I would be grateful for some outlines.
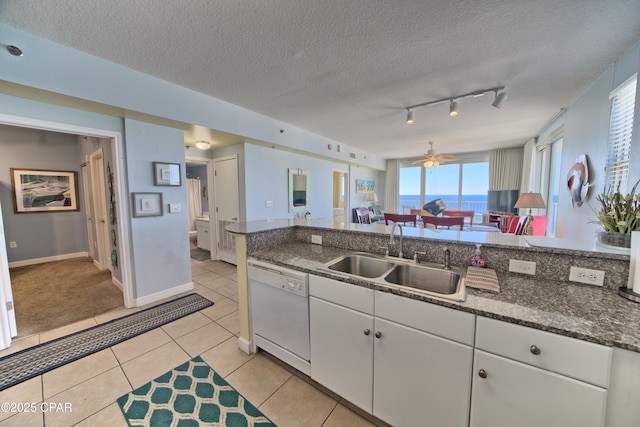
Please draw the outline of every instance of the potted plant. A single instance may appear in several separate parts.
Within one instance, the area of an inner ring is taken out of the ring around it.
[[[596,214],[598,219],[596,222],[600,224],[604,230],[597,233],[596,238],[598,243],[611,246],[630,248],[631,234],[634,231],[640,231],[640,194],[636,194],[636,189],[640,181],[640,179],[633,187],[630,193],[624,195],[620,193],[620,184],[614,192],[611,187],[606,191],[595,197],[600,204],[600,209]]]

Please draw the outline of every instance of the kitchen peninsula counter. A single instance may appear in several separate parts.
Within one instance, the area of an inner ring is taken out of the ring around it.
[[[320,245],[307,243],[307,234],[317,232],[323,228],[336,231],[335,227],[325,223],[311,225],[305,220],[282,220],[239,223],[226,228],[230,232],[249,236],[254,240],[247,243],[247,256],[297,270],[383,291],[389,292],[479,315],[604,345],[640,352],[640,305],[618,296],[616,289],[626,283],[625,272],[618,276],[604,288],[556,280],[551,278],[510,273],[502,268],[496,268],[501,288],[500,293],[491,292],[467,287],[465,302],[458,302],[383,286],[362,278],[346,277],[320,268],[330,261],[349,253],[356,251],[381,253],[375,235],[388,236],[388,227],[365,227],[354,224],[347,225],[348,231],[366,232],[361,237],[366,243],[358,242],[358,248],[345,244],[349,239],[344,230],[340,234],[343,240],[339,246],[330,244],[331,236]],[[503,236],[508,239],[495,244],[499,247],[512,245],[511,249],[527,247],[525,254],[523,249],[514,249],[524,255],[536,256],[569,256],[594,257],[609,263],[628,263],[629,257],[619,253],[605,253],[558,248],[529,247],[522,236]],[[485,240],[496,238],[488,236],[499,233],[436,233],[425,236],[430,230],[411,230],[405,227],[405,239],[413,240],[413,244],[435,246],[432,239],[440,240],[446,244],[462,234],[478,234],[477,240],[484,240],[483,247],[493,245]],[[463,266],[464,253],[452,259],[452,265]],[[413,255],[413,251],[404,251],[408,255]],[[274,238],[274,233],[282,234]],[[489,266],[492,260],[488,257]]]

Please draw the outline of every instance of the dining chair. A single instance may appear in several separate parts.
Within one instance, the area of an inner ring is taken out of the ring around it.
[[[461,216],[459,217],[469,218],[469,227],[472,227],[475,213],[475,211],[471,210],[450,210],[446,209],[442,212],[442,216],[447,217],[456,217]]]
[[[415,228],[417,225],[417,220],[416,215],[408,214],[404,214],[388,213],[384,212],[385,225],[389,225],[389,222],[396,223],[403,223],[405,226],[408,223],[412,223]]]
[[[371,224],[371,218],[369,209],[366,208],[356,209],[356,216],[359,224]]]
[[[434,228],[445,227],[449,230],[452,226],[459,227],[463,231],[464,221],[464,217],[448,217],[426,216],[422,216],[423,223],[425,227],[432,226],[436,226]]]

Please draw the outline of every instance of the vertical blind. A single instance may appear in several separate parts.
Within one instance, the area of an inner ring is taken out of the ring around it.
[[[621,192],[625,193],[626,189],[629,167],[629,157],[631,146],[636,90],[637,75],[634,76],[611,93],[610,98],[612,102],[610,122],[608,151],[606,167],[606,187],[615,190],[619,187]]]

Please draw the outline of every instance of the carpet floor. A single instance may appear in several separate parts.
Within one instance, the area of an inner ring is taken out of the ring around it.
[[[181,426],[274,427],[276,426],[259,410],[240,394],[198,356],[135,390],[120,397],[117,402],[130,426],[157,427]]]
[[[0,391],[61,366],[102,350],[210,306],[215,303],[197,294],[190,294],[152,307],[67,336],[56,339],[0,358]]]
[[[18,335],[20,337],[53,329],[95,316],[124,305],[123,292],[113,284],[110,270],[99,271],[88,256],[59,261],[13,268],[10,271]]]

